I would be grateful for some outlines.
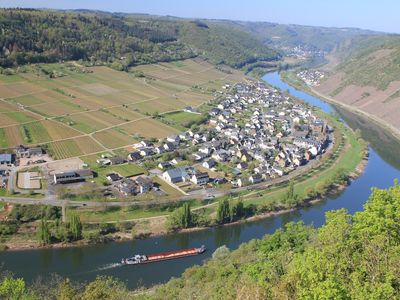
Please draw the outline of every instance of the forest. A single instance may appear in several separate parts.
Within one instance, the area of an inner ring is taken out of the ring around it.
[[[15,67],[33,63],[50,63],[68,60],[79,60],[88,65],[109,65],[119,70],[126,70],[135,65],[186,59],[200,55],[214,63],[226,64],[233,67],[240,67],[259,60],[277,60],[281,58],[279,53],[265,46],[247,32],[222,25],[194,21],[130,15],[122,15],[89,11],[83,12],[22,9],[0,9],[0,67],[5,68]]]

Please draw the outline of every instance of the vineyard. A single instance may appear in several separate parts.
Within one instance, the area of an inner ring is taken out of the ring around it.
[[[71,140],[66,140],[57,142],[53,142],[49,144],[48,145],[48,151],[51,156],[55,159],[57,160],[62,159],[73,157],[80,156],[84,154],[80,149],[77,144],[74,140],[70,139]]]

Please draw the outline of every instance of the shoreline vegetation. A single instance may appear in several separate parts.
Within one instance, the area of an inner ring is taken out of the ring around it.
[[[71,237],[69,223],[63,227],[55,221],[45,221],[46,225],[36,220],[36,227],[41,231],[45,226],[45,234],[41,233],[37,236],[35,228],[30,227],[30,231],[13,237],[7,241],[2,239],[2,249],[12,251],[45,248],[57,248],[82,246],[99,243],[116,242],[191,231],[206,230],[218,226],[228,226],[244,222],[249,222],[296,210],[316,203],[343,190],[353,180],[362,174],[368,159],[367,144],[353,131],[345,126],[333,117],[322,113],[329,123],[335,127],[335,142],[331,151],[323,156],[317,167],[313,168],[311,172],[301,173],[290,180],[259,190],[252,190],[250,185],[248,191],[239,193],[235,197],[224,196],[207,204],[201,201],[190,208],[190,203],[185,202],[182,206],[171,211],[171,207],[161,213],[127,221],[114,221],[123,219],[124,211],[117,211],[113,221],[86,223],[84,215],[80,214],[79,210],[72,210],[69,215],[78,217],[82,225],[79,234]],[[64,236],[69,242],[54,242],[50,236],[56,232],[58,236]],[[183,215],[178,215],[185,209],[190,211],[190,216],[186,216],[186,221],[177,223],[175,219],[184,220]],[[222,217],[218,216],[223,209],[226,213]],[[114,213],[105,211],[97,213],[101,214]]]

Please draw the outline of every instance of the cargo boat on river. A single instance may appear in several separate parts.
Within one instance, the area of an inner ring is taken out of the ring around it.
[[[190,256],[198,255],[203,253],[206,251],[206,247],[203,245],[199,248],[192,248],[180,250],[165,252],[147,255],[136,254],[132,257],[128,258],[124,258],[120,261],[122,265],[133,265],[149,263],[167,260],[180,258]]]

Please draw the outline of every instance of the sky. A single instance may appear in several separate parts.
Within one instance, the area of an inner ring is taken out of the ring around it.
[[[181,17],[198,18],[224,19],[273,22],[285,24],[295,24],[334,27],[354,27],[396,33],[400,33],[400,25],[399,18],[400,0],[0,0],[0,7],[20,7],[66,9],[75,9],[82,8],[115,12],[144,13],[160,15],[168,15]]]

